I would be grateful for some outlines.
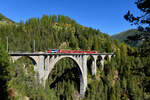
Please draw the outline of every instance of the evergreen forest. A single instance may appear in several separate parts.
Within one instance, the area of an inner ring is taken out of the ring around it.
[[[66,16],[60,15],[44,15],[40,18],[31,18],[24,22],[23,21],[16,23],[13,21],[0,14],[0,100],[150,100],[150,55],[149,51],[144,51],[149,49],[150,40],[145,41],[139,46],[134,47],[128,43],[119,41],[111,38],[108,34],[103,33],[99,30],[84,26],[79,24],[74,20]],[[50,49],[77,50],[83,50],[97,51],[101,53],[114,53],[116,56],[109,61],[107,56],[105,59],[104,66],[104,71],[100,63],[100,57],[98,58],[97,63],[97,72],[96,76],[92,76],[92,57],[89,57],[87,62],[88,72],[88,86],[84,97],[81,98],[79,93],[80,83],[80,78],[77,64],[72,60],[68,58],[61,59],[59,62],[57,62],[54,68],[50,74],[46,84],[45,88],[43,88],[38,79],[33,76],[39,73],[34,72],[32,61],[26,57],[21,58],[15,62],[12,61],[8,52],[47,52],[49,48]]]

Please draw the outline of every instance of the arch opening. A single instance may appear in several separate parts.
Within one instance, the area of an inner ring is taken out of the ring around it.
[[[15,61],[19,61],[18,60],[24,62],[25,63],[29,63],[34,65],[35,66],[38,64],[36,62],[32,57],[28,56],[19,56],[18,58],[16,57],[18,59],[15,59]]]
[[[106,62],[109,61],[109,56],[107,55],[106,54],[105,59]]]
[[[97,61],[97,71],[101,72],[102,70],[102,66],[101,62],[102,58],[101,56],[98,56],[96,63]]]
[[[93,56],[91,55],[89,55],[87,59],[87,68],[88,76],[92,76],[92,64],[94,60]]]
[[[58,90],[60,94],[57,95],[59,95],[61,99],[66,97],[66,93],[69,93],[71,96],[71,94],[76,95],[74,94],[79,95],[80,89],[80,84],[81,80],[83,83],[83,78],[81,68],[79,64],[73,59],[69,57],[65,57],[60,59],[54,64],[54,66],[48,77],[48,79],[46,85],[48,85],[50,89],[52,89],[58,93]]]
[[[34,74],[34,66],[38,65],[37,64],[34,59],[28,56],[21,56],[23,57],[18,57],[20,58],[16,59],[15,64],[21,67],[23,66],[23,68],[26,74],[30,74],[28,73],[33,74]]]

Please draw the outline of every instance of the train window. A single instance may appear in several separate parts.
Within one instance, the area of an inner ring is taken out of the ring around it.
[[[57,53],[58,51],[58,49],[52,49],[51,52],[53,53]]]

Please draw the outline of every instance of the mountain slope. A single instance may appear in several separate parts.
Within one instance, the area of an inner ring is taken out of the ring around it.
[[[92,76],[92,57],[88,56],[87,67],[87,73],[88,77],[87,79],[88,85],[87,90],[85,96],[82,100],[133,100],[131,99],[139,100],[149,100],[150,93],[142,90],[147,89],[149,92],[149,81],[144,72],[140,70],[144,65],[141,63],[146,62],[143,59],[131,57],[127,54],[131,54],[135,52],[135,49],[131,47],[119,42],[115,40],[111,40],[109,36],[97,30],[83,26],[77,23],[73,20],[66,16],[61,15],[55,16],[43,15],[43,18],[32,18],[22,23],[21,22],[16,25],[14,24],[1,25],[0,30],[0,39],[5,50],[8,37],[9,51],[20,51],[25,52],[34,50],[34,40],[35,42],[35,51],[39,52],[40,51],[46,52],[50,48],[80,50],[95,50],[101,53],[108,52],[113,52],[117,55],[112,58],[110,62],[108,56],[104,57],[106,58],[104,62],[105,67],[104,67],[103,71],[100,63],[101,59],[100,55],[97,59],[97,72],[96,76]],[[26,97],[32,100],[80,100],[78,98],[80,90],[80,72],[76,63],[71,59],[66,58],[60,60],[55,66],[50,73],[49,78],[46,83],[45,88],[39,84],[35,78],[35,74],[34,69],[32,62],[29,58],[24,57],[20,59],[10,66],[9,72],[11,77],[8,83],[9,88],[14,91],[14,95],[13,99],[18,100],[27,100],[21,98]]]
[[[0,24],[7,24],[16,23],[10,19],[6,17],[2,14],[0,12]]]
[[[109,42],[108,40],[110,39],[108,35],[104,34],[98,30],[82,26],[73,20],[66,16],[60,15],[57,16],[53,15],[54,16],[43,15],[43,17],[41,18],[33,18],[28,20],[24,23],[18,23],[18,25],[2,26],[1,25],[2,28],[0,30],[0,35],[2,42],[2,43],[6,44],[6,37],[8,37],[10,42],[9,43],[9,50],[14,51],[29,51],[33,50],[33,43],[34,39],[36,43],[36,48],[34,48],[38,51],[40,50],[45,51],[49,49],[50,48],[69,49],[94,50],[98,50],[102,52],[112,52],[111,44],[111,39]],[[108,43],[108,46],[111,48],[106,48],[106,43]],[[102,45],[97,45],[97,44],[101,44]]]
[[[115,35],[111,36],[112,39],[116,39],[120,41],[121,42],[123,42],[129,45],[134,46],[138,46],[142,44],[142,42],[140,41],[127,41],[127,37],[129,36],[133,36],[137,34],[141,34],[140,33],[138,30],[134,29],[130,29],[130,30],[125,31]]]

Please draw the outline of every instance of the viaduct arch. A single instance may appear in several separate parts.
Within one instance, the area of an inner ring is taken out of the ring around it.
[[[45,79],[46,81],[48,79],[49,75],[54,68],[57,62],[58,62],[62,59],[64,58],[68,58],[72,60],[72,62],[73,60],[75,64],[76,63],[79,71],[80,77],[80,85],[83,85],[81,86],[80,87],[80,93],[85,89],[81,87],[86,87],[84,85],[86,84],[85,81],[84,77],[85,79],[84,74],[82,67],[82,66],[79,62],[77,58],[77,56],[60,56],[56,58],[54,58],[56,59],[52,62],[49,63],[51,63],[49,67],[47,67],[52,69],[49,69],[49,73],[47,75]],[[54,59],[53,57],[52,55],[52,59]]]
[[[32,62],[34,66],[37,66],[37,61],[35,57],[33,56],[25,56],[25,57],[29,58]],[[11,57],[13,62],[17,61],[18,60],[24,56],[12,56]]]
[[[54,56],[50,56],[48,57],[49,61],[50,64],[48,64],[49,66],[48,65],[46,69],[48,69],[48,71],[45,76],[44,79],[45,82],[47,80],[50,73],[54,67],[57,62],[64,58],[68,58],[73,60],[78,66],[79,69],[81,73],[80,74],[80,94],[84,95],[85,91],[86,91],[87,83],[87,73],[83,70],[87,70],[82,68],[84,68],[83,65],[82,61],[79,60],[83,57],[79,55],[80,56],[72,55],[74,56],[69,55],[65,55],[59,56],[61,55],[57,56],[53,55]]]
[[[45,87],[45,83],[48,78],[49,75],[52,70],[57,62],[62,59],[65,58],[69,58],[73,60],[78,66],[81,73],[80,78],[80,95],[83,96],[84,96],[86,91],[87,85],[87,58],[90,56],[94,59],[92,63],[92,75],[96,75],[96,69],[97,65],[96,63],[98,56],[101,56],[102,59],[101,59],[102,71],[104,67],[104,59],[107,54],[109,58],[110,61],[111,59],[111,57],[115,54],[111,53],[106,53],[90,54],[57,54],[59,53],[55,54],[43,53],[39,52],[41,53],[9,53],[11,56],[13,61],[17,61],[16,60],[23,56],[27,56],[29,58],[35,63],[34,66],[34,71],[39,73],[39,79],[41,84]]]

